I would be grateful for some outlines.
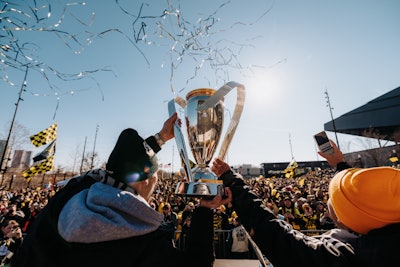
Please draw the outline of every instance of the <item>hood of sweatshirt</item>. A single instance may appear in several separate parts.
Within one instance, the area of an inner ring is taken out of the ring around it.
[[[133,192],[128,191],[113,187],[107,184],[97,182],[87,189],[80,192],[71,198],[63,208],[60,214],[58,222],[58,231],[62,238],[68,242],[89,243],[100,242],[121,239],[143,235],[154,231],[159,228],[163,220],[163,215],[151,208],[147,202],[139,195]]]

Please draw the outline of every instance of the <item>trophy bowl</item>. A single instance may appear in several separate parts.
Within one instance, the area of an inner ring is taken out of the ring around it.
[[[182,162],[183,167],[188,180],[179,182],[175,190],[175,194],[204,198],[212,198],[217,195],[224,195],[224,190],[222,182],[211,170],[209,165],[216,151],[222,135],[224,123],[224,97],[232,88],[237,87],[238,89],[235,111],[225,135],[218,158],[224,160],[226,153],[235,131],[243,109],[244,97],[244,86],[234,82],[229,82],[217,90],[209,88],[201,88],[190,91],[186,96],[185,107],[185,119],[187,134],[187,138],[195,163],[190,162],[188,158],[182,134],[179,127],[175,127],[175,137]],[[176,111],[169,104],[170,114]]]

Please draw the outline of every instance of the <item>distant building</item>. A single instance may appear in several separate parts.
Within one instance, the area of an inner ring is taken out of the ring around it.
[[[397,165],[399,162],[394,163],[390,161],[390,159],[395,151],[400,151],[400,145],[393,145],[395,146],[390,146],[347,153],[343,154],[345,161],[349,163],[352,167],[367,168],[371,167],[384,166]],[[280,177],[284,177],[285,172],[284,171],[287,167],[290,162],[277,162],[273,163],[261,163],[262,174],[265,177],[269,177],[273,176]],[[309,161],[297,162],[298,166],[296,169],[296,175],[300,175],[316,169],[324,169],[331,168],[327,161],[323,160],[324,161]]]
[[[262,162],[261,167],[263,171],[263,175],[266,177],[276,176],[277,177],[284,176],[285,172],[284,171],[288,166],[290,162],[276,162],[274,163],[263,163]],[[303,174],[308,172],[309,171],[319,169],[323,169],[330,168],[330,166],[327,161],[304,161],[302,162],[297,162],[298,167],[296,169],[296,174]]]
[[[4,154],[4,158],[2,162],[2,166],[0,166],[0,169],[3,170],[8,164],[10,159],[9,158],[11,152],[11,148],[9,146],[7,150],[8,151]],[[5,149],[6,144],[6,140],[0,140],[0,161]]]
[[[32,155],[32,151],[19,150],[15,150],[14,152],[13,159],[11,165],[12,168],[19,169],[25,169],[29,167],[30,165]]]
[[[239,165],[233,168],[235,171],[242,175],[243,178],[251,178],[258,177],[261,175],[263,175],[263,169],[259,167],[252,166],[251,164],[242,164],[244,165]]]

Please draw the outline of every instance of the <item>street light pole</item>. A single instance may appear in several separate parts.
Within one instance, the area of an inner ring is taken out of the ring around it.
[[[331,107],[330,101],[327,89],[326,89],[324,93],[325,93],[325,97],[327,101],[327,106],[329,109],[332,122],[335,136],[336,139],[336,143],[339,149],[340,149],[339,141],[338,140],[336,128],[334,119],[333,118],[333,112],[332,114],[333,107]]]
[[[22,83],[20,91],[19,91],[17,103],[15,103],[16,107],[14,113],[11,123],[10,127],[2,155],[0,163],[0,173],[2,173],[4,175],[6,173],[7,165],[3,168],[3,165],[6,153],[8,149],[8,145],[12,131],[16,116],[18,110],[19,104],[22,99],[23,102],[23,99],[21,98],[23,91],[25,91],[26,84],[26,80],[29,69],[27,65],[25,72],[23,83]]]

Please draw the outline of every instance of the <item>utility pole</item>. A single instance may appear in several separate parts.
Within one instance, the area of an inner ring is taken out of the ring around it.
[[[330,101],[327,89],[326,89],[324,93],[325,93],[325,97],[327,102],[327,106],[329,109],[332,122],[333,127],[336,140],[337,147],[340,149],[339,141],[338,140],[336,128],[334,119],[333,118],[333,112],[332,114],[333,107],[331,107]]]
[[[91,168],[89,169],[93,169],[94,165],[93,162],[94,164],[95,151],[97,136],[98,131],[99,127],[99,126],[97,123],[96,130],[94,144],[92,155],[91,162]]]
[[[17,103],[15,103],[15,109],[14,113],[6,141],[2,155],[0,163],[0,173],[2,173],[4,175],[6,172],[8,161],[7,159],[6,164],[6,165],[3,169],[3,165],[6,153],[8,149],[8,145],[12,131],[16,116],[18,110],[19,104],[21,100],[23,101],[22,97],[21,97],[23,92],[25,91],[26,83],[27,76],[29,68],[27,66],[26,68],[23,82],[19,91]],[[7,157],[8,160],[9,156],[9,154]]]
[[[86,144],[87,140],[87,136],[86,135],[85,139],[83,151],[81,163],[80,169],[80,173],[82,173],[82,170],[85,157]]]
[[[290,132],[289,134],[289,142],[291,154],[291,158],[293,161],[294,157],[292,148],[291,137]]]

